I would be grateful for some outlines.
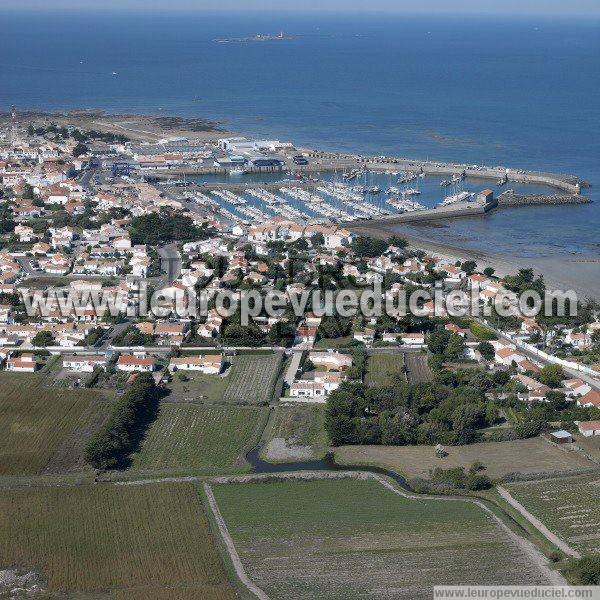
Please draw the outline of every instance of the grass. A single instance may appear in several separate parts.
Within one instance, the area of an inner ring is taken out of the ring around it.
[[[272,599],[283,598],[431,598],[433,585],[484,584],[490,585],[546,583],[545,575],[495,521],[478,507],[467,502],[451,501],[413,500],[397,496],[376,482],[346,479],[218,485],[213,488],[219,507],[249,575]]]
[[[185,373],[187,381],[181,381],[176,373],[171,381],[168,385],[169,395],[169,401],[213,403],[219,403],[223,401],[223,396],[228,384],[228,378],[215,375],[209,375],[198,372],[194,372],[190,371]]]
[[[315,342],[314,347],[315,350],[348,348],[352,346],[354,342],[354,338],[352,335],[335,338],[321,338]]]
[[[268,404],[273,398],[274,389],[278,378],[282,362],[281,352],[276,354],[245,354],[234,357],[230,373],[227,378],[228,384],[222,399],[227,403],[256,404]]]
[[[103,396],[89,390],[74,390],[46,387],[44,378],[40,375],[1,373],[0,378],[0,475],[31,475],[39,473],[51,462],[53,471],[70,470],[75,464],[80,462],[83,438],[90,433],[89,429],[94,423],[98,424],[107,405]],[[56,453],[61,459],[52,460]]]
[[[475,337],[481,341],[487,341],[499,339],[498,338],[497,334],[491,329],[477,322],[472,321],[470,325],[470,331]]]
[[[592,475],[509,484],[504,486],[517,501],[572,547],[584,554],[600,554],[600,474]]]
[[[162,402],[160,408],[158,417],[149,430],[139,452],[132,456],[131,471],[165,471],[181,473],[190,472],[208,474],[237,472],[247,470],[248,466],[244,459],[245,453],[257,443],[265,423],[268,409],[260,407],[230,407]]]
[[[49,594],[63,594],[73,597],[83,594],[101,594],[119,598],[205,598],[209,600],[229,600],[236,596],[228,583],[198,492],[192,484],[156,484],[145,486],[94,486],[33,488],[0,492],[0,564],[18,566],[39,571],[46,578]]]
[[[394,384],[397,377],[403,377],[404,357],[403,353],[373,353],[368,356],[366,373],[365,378],[365,384],[373,386],[390,386]]]
[[[445,447],[449,455],[444,458],[436,458],[434,446],[343,446],[335,449],[335,460],[341,464],[381,466],[410,478],[415,477],[428,478],[431,470],[435,468],[469,467],[476,461],[481,461],[487,468],[486,473],[493,478],[500,478],[514,472],[529,474],[567,471],[590,468],[594,464],[577,454],[565,452],[538,437],[529,439],[506,442],[485,442],[462,446]]]
[[[263,452],[266,459],[277,462],[281,461],[303,459],[318,459],[324,457],[328,450],[328,439],[324,427],[325,410],[323,406],[278,406],[272,410],[266,433],[266,443]]]

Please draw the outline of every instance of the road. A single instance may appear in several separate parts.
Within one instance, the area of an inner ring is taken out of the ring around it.
[[[290,362],[287,368],[285,373],[284,380],[287,386],[291,386],[296,376],[296,374],[299,368],[303,353],[301,352],[293,352]]]
[[[159,278],[160,286],[167,285],[180,277],[182,268],[182,260],[176,244],[170,244],[158,248],[158,253],[161,259],[161,267],[165,273]]]
[[[563,366],[561,365],[564,372],[574,378],[580,379],[586,382],[594,389],[600,391],[600,381],[589,375],[583,372]],[[543,358],[532,352],[518,346],[518,351],[523,354],[528,358],[546,365],[552,364],[556,364]],[[508,344],[515,345],[513,341],[502,332],[494,328],[488,323],[483,323],[488,327],[492,328],[502,341]]]

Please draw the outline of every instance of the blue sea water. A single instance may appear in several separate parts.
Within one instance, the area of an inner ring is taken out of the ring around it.
[[[0,11],[0,108],[7,110],[12,103],[23,109],[103,108],[109,111],[180,115],[217,119],[235,131],[284,139],[326,149],[356,151],[509,166],[577,174],[598,187],[600,181],[600,20],[536,18],[304,14],[238,15],[211,13],[12,12]],[[551,207],[502,210],[484,219],[470,219],[426,233],[437,239],[525,257],[567,254],[600,255],[600,195],[595,187],[585,193],[596,202],[587,206]],[[214,39],[243,37],[260,33],[275,34],[282,30],[292,38],[274,42],[216,43]]]

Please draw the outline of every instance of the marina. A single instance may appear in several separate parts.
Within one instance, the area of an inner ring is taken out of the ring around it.
[[[300,224],[346,224],[363,221],[387,223],[441,221],[463,217],[482,216],[495,209],[544,204],[583,204],[588,201],[584,196],[571,194],[555,194],[549,185],[518,184],[501,193],[497,186],[493,186],[496,192],[493,203],[485,204],[477,201],[476,197],[489,183],[489,179],[457,175],[448,180],[439,176],[429,176],[421,173],[406,180],[407,175],[391,171],[381,172],[365,170],[357,171],[313,171],[310,177],[304,172],[299,178],[296,171],[291,170],[285,173],[252,173],[233,179],[221,173],[187,176],[188,187],[183,190],[178,180],[171,180],[168,185],[164,181],[158,185],[185,193],[189,190],[197,203],[206,205],[214,213],[232,222],[247,224],[260,223],[277,217]]]

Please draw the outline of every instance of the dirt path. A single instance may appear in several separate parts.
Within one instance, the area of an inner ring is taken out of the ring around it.
[[[217,505],[215,497],[209,484],[205,483],[203,487],[207,497],[210,509],[213,514],[221,536],[226,547],[233,565],[236,574],[240,580],[252,594],[261,600],[270,600],[264,591],[254,584],[247,576],[240,558],[237,552],[233,541],[229,533],[226,525]]]
[[[497,490],[502,497],[531,523],[535,527],[542,532],[544,536],[550,540],[555,545],[566,554],[575,558],[580,558],[581,554],[572,548],[558,536],[553,533],[537,518],[533,515],[504,488],[500,486],[497,486]]]

